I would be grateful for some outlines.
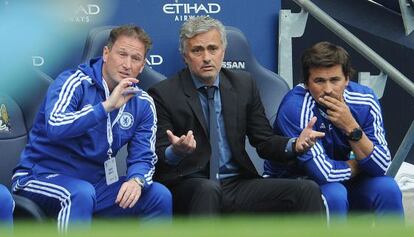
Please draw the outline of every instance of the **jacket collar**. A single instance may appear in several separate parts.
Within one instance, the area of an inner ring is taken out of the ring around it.
[[[103,84],[102,81],[103,79],[102,75],[103,61],[102,57],[98,57],[96,58],[90,59],[87,63],[79,65],[78,68],[80,70],[86,75],[90,77],[94,83],[99,89],[104,90]]]

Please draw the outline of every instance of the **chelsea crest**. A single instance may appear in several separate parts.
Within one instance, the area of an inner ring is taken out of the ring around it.
[[[123,112],[121,117],[119,121],[119,124],[120,128],[125,129],[125,130],[131,128],[134,122],[134,119],[131,113],[127,112]]]

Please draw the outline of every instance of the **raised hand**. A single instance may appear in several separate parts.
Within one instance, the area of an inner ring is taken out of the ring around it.
[[[193,153],[196,148],[196,141],[194,137],[193,133],[190,129],[185,136],[184,134],[180,137],[175,136],[170,129],[166,131],[169,140],[172,145],[173,152],[177,155],[182,156],[186,156],[192,153]]]
[[[326,107],[327,111],[328,119],[332,122],[334,126],[341,129],[345,134],[349,134],[353,129],[359,127],[358,123],[357,123],[352,114],[349,108],[343,99],[339,99],[332,96],[325,96],[319,98],[319,102]]]
[[[315,131],[312,129],[317,120],[317,117],[312,117],[312,118],[309,122],[306,127],[301,133],[299,137],[297,138],[295,146],[295,150],[297,153],[301,153],[305,152],[313,146],[316,142],[318,138],[321,138],[325,136],[325,133],[321,132]]]
[[[136,90],[132,87],[134,83],[138,83],[140,81],[135,78],[125,78],[114,88],[109,97],[106,101],[103,102],[103,105],[106,112],[110,112],[116,109],[118,109],[129,101],[135,94]]]

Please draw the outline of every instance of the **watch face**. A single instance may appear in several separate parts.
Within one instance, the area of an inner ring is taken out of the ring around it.
[[[354,141],[359,141],[362,137],[362,132],[361,128],[356,128],[349,134],[348,139]]]

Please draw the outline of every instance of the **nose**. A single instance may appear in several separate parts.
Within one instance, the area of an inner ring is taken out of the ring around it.
[[[330,83],[326,83],[324,87],[324,94],[329,95],[331,95],[333,91],[333,87]]]
[[[207,51],[209,50],[205,50],[204,52],[203,50],[202,58],[204,63],[210,63],[211,59],[211,56],[209,52]]]
[[[126,69],[130,69],[131,67],[131,63],[132,65],[131,60],[131,58],[130,57],[126,57],[123,62],[123,67]]]

